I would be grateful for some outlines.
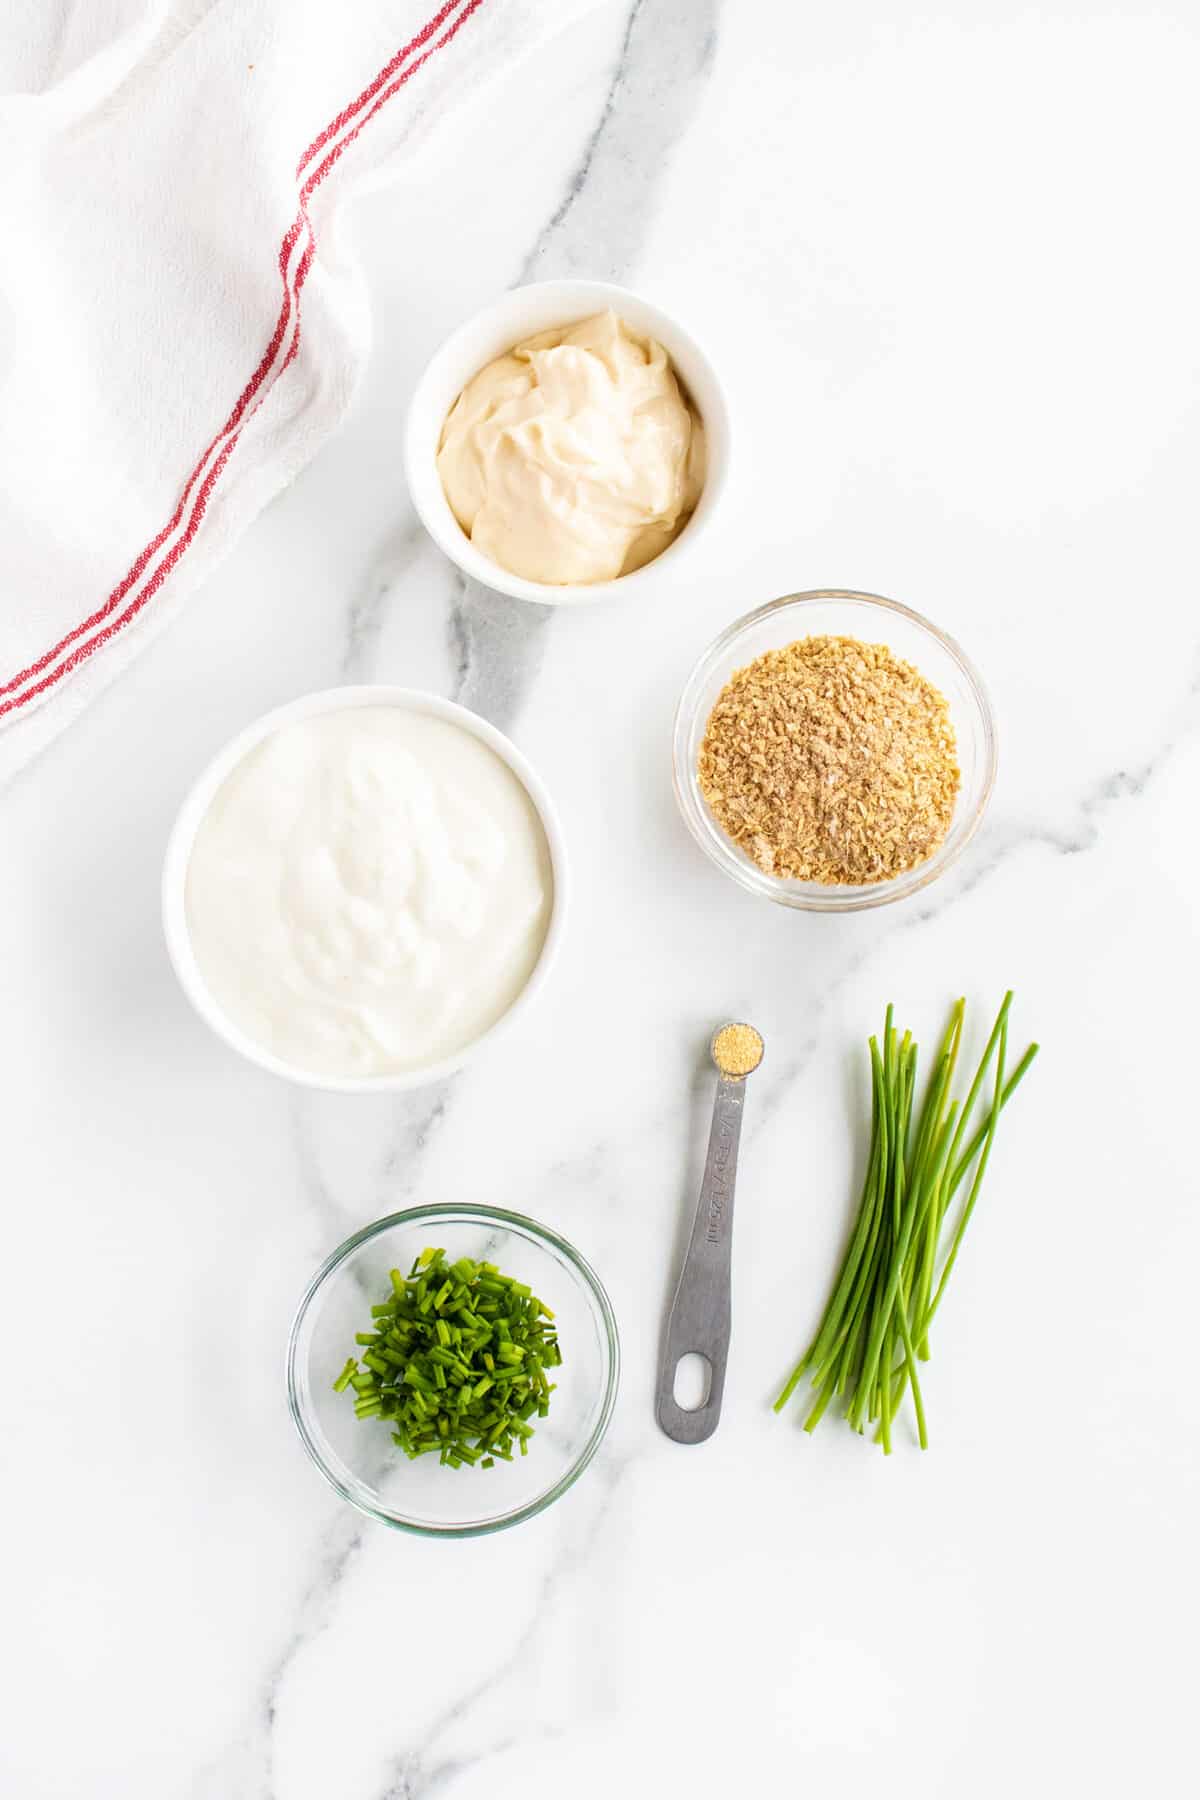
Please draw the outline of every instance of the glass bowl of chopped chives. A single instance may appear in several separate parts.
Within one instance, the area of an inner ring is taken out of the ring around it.
[[[290,1410],[308,1454],[336,1491],[366,1514],[390,1526],[429,1537],[467,1537],[495,1532],[534,1516],[567,1491],[591,1461],[612,1417],[619,1376],[619,1341],[612,1306],[598,1277],[583,1257],[558,1234],[522,1215],[487,1206],[430,1205],[392,1214],[362,1229],[333,1252],[316,1272],[298,1306],[288,1344],[287,1377]]]
[[[979,827],[994,784],[997,759],[995,720],[982,681],[958,643],[912,609],[882,596],[850,590],[813,590],[776,599],[733,623],[707,649],[690,674],[676,712],[673,753],[675,794],[687,828],[717,868],[750,892],[791,908],[825,912],[862,910],[909,897],[939,877],[957,860]]]

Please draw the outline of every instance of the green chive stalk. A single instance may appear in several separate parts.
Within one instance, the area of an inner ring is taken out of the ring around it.
[[[919,1053],[909,1031],[898,1037],[890,1004],[880,1039],[869,1039],[872,1111],[867,1168],[851,1238],[818,1330],[774,1403],[780,1413],[806,1376],[815,1396],[803,1424],[810,1433],[836,1400],[849,1424],[860,1433],[875,1425],[874,1437],[888,1455],[904,1395],[911,1389],[918,1441],[928,1446],[927,1418],[917,1365],[929,1359],[929,1328],[940,1306],[988,1167],[1000,1115],[1037,1055],[1038,1045],[1029,1045],[1010,1077],[1006,1072],[1011,991],[1006,994],[963,1102],[951,1097],[963,1034],[966,1002],[960,998],[952,1008],[919,1109],[915,1105]],[[957,1194],[969,1175],[968,1193],[952,1225],[947,1221]],[[982,1120],[972,1122],[995,1061],[995,1071]]]

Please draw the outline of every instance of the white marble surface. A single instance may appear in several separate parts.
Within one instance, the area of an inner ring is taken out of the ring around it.
[[[1197,1569],[1195,1080],[1200,682],[1195,566],[1198,266],[1193,214],[1200,45],[1191,6],[711,6],[643,0],[601,12],[491,98],[475,133],[361,201],[351,223],[377,309],[374,376],[344,434],[266,516],[169,635],[0,800],[0,1063],[4,1156],[4,1713],[0,1787],[15,1800],[394,1800],[805,1793],[1007,1800],[1014,1792],[1179,1795],[1190,1785]],[[195,771],[231,732],[277,701],[348,677],[402,680],[459,696],[513,732],[556,790],[578,878],[569,940],[554,988],[517,1040],[437,1093],[379,1103],[298,1095],[241,1065],[192,1017],[168,970],[157,923],[157,871],[171,815]],[[611,1435],[586,1479],[543,1518],[496,1539],[432,1546],[365,1523],[323,1486],[292,1433],[280,1380],[286,1322],[310,1269],[349,1230],[416,1197],[508,1202],[554,1223],[596,1262],[623,1329],[625,1380]],[[737,408],[735,485],[703,573],[644,618],[619,605],[552,616],[464,590],[416,526],[399,481],[399,419],[421,361],[450,325],[508,283],[563,272],[619,277],[683,311],[719,357]],[[784,915],[735,890],[702,860],[673,811],[667,754],[672,703],[693,656],[730,617],[779,592],[830,583],[902,597],[960,636],[987,676],[1001,720],[1002,773],[986,828],[957,873],[913,904],[843,920]],[[934,1447],[882,1458],[833,1425],[811,1440],[769,1415],[769,1395],[818,1315],[844,1231],[862,1095],[860,1044],[889,998],[927,1039],[960,989],[982,1014],[1009,984],[1044,1057],[1011,1113],[937,1333],[927,1384]],[[683,1451],[659,1436],[650,1409],[655,1348],[703,1143],[702,1039],[728,1013],[754,1018],[770,1047],[748,1107],[735,1257],[735,1338],[723,1426],[708,1447]]]

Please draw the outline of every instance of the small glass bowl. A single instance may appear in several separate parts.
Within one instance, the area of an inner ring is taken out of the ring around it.
[[[675,717],[673,750],[675,795],[688,829],[716,866],[747,890],[782,905],[811,911],[836,912],[873,908],[910,896],[939,877],[958,857],[978,829],[994,784],[997,758],[994,716],[980,677],[957,644],[916,612],[885,597],[848,590],[815,590],[773,600],[730,625],[698,660],[684,688]],[[950,830],[931,858],[889,880],[871,884],[836,886],[781,878],[762,871],[733,843],[711,815],[700,790],[696,764],[712,708],[732,674],[766,652],[814,635],[840,635],[886,645],[939,688],[947,701],[955,731],[961,782]]]
[[[485,1206],[431,1205],[390,1215],[357,1232],[329,1256],[308,1285],[293,1321],[286,1357],[289,1407],[308,1454],[338,1493],[368,1515],[390,1526],[432,1538],[486,1535],[536,1515],[567,1491],[591,1461],[612,1417],[619,1377],[618,1333],[611,1303],[597,1276],[575,1249],[553,1231],[521,1215]],[[387,1421],[356,1419],[350,1394],[333,1392],[333,1382],[355,1348],[355,1334],[370,1327],[370,1307],[390,1297],[390,1269],[408,1270],[426,1246],[442,1246],[451,1262],[461,1256],[492,1261],[506,1274],[526,1283],[554,1312],[563,1358],[547,1418],[538,1421],[527,1455],[488,1469],[443,1467],[434,1453],[410,1460],[394,1445]]]

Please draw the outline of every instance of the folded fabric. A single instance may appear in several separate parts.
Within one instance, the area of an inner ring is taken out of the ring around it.
[[[0,780],[20,767],[88,702],[165,623],[277,491],[297,474],[343,417],[366,359],[370,318],[359,272],[329,231],[333,213],[358,182],[458,118],[473,94],[585,8],[579,0],[377,0],[349,7],[318,0],[198,0],[166,7],[131,0],[41,1],[0,23],[0,239],[7,249],[0,263]]]

